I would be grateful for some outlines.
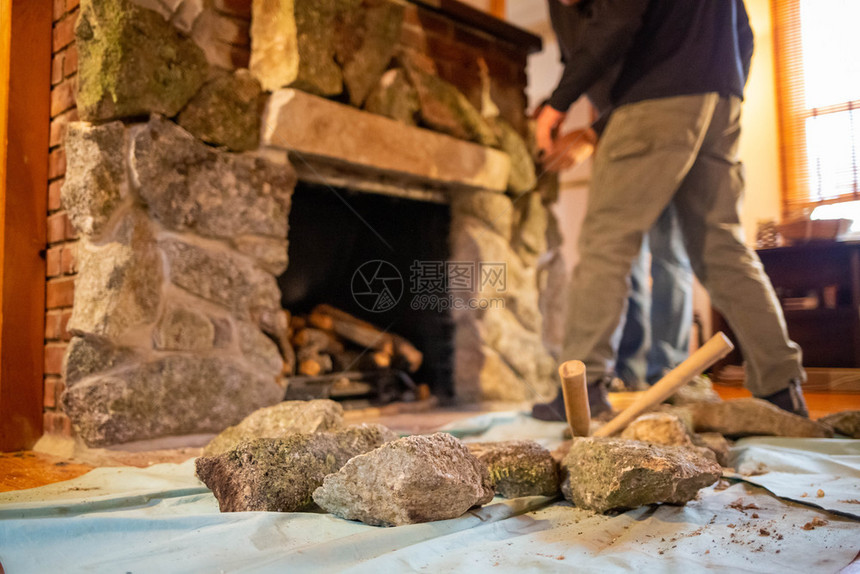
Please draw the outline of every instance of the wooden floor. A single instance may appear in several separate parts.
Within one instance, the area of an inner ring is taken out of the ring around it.
[[[84,474],[96,466],[114,466],[121,464],[144,466],[159,462],[180,462],[199,454],[199,449],[186,448],[160,451],[156,453],[139,453],[107,459],[103,463],[87,464],[38,452],[0,453],[0,492],[25,489],[71,479]],[[378,422],[400,430],[417,433],[428,432],[445,424],[490,410],[498,410],[506,405],[490,405],[486,408],[438,409],[426,412],[388,414],[384,412],[368,413],[364,416],[357,412],[347,412],[347,422]],[[830,413],[846,410],[860,410],[860,393],[838,393],[828,392],[805,392],[811,418],[815,419]],[[724,400],[752,396],[744,388],[736,385],[722,385],[718,383],[713,386]]]

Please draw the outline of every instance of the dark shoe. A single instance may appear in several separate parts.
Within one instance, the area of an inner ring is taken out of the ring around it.
[[[792,379],[787,388],[762,398],[767,401],[791,413],[807,418],[809,415],[808,410],[801,387],[800,381],[796,379]]]
[[[612,408],[608,401],[606,386],[611,378],[605,377],[596,382],[588,385],[587,388],[589,404],[592,418],[596,417],[605,412],[610,412]],[[564,406],[563,394],[560,390],[554,400],[548,403],[538,403],[533,406],[532,412],[532,416],[537,419],[547,421],[557,421],[564,422],[567,420]]]

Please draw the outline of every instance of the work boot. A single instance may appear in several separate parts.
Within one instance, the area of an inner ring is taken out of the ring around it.
[[[603,377],[597,381],[587,385],[588,400],[592,418],[596,417],[602,413],[611,411],[612,408],[608,401],[608,397],[606,387],[612,377]],[[537,419],[547,421],[558,421],[563,422],[567,421],[564,405],[563,393],[560,389],[557,395],[550,403],[538,403],[533,406],[532,412],[532,416]]]
[[[762,398],[767,401],[787,411],[805,418],[809,417],[808,409],[805,401],[800,382],[798,379],[791,379],[787,388]]]

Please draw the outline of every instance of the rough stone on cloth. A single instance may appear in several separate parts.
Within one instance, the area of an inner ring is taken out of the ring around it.
[[[306,401],[286,401],[260,409],[250,414],[237,425],[227,428],[209,442],[203,450],[203,456],[211,456],[227,452],[244,440],[263,438],[283,438],[295,433],[313,433],[338,430],[343,426],[343,407],[338,403],[328,399]]]
[[[706,448],[713,452],[718,463],[723,467],[727,467],[729,463],[730,445],[726,438],[722,435],[718,433],[712,433],[702,433],[694,434],[692,438],[694,445],[701,447]]]
[[[684,423],[676,416],[666,413],[647,413],[640,416],[629,424],[620,435],[623,439],[640,441],[663,445],[691,446],[693,442]]]
[[[244,234],[286,238],[291,197],[297,178],[289,163],[279,164],[251,154],[236,154],[217,150],[204,144],[177,125],[159,116],[153,116],[146,125],[136,130],[132,135],[131,166],[139,185],[140,196],[147,204],[152,216],[169,229],[176,231],[192,231],[202,236],[231,239]]]
[[[427,436],[412,435],[391,442],[372,452],[353,458],[336,473],[325,478],[323,485],[314,492],[314,499],[320,507],[340,517],[379,526],[395,526],[456,518],[473,506],[485,504],[493,499],[493,489],[487,469],[459,440],[445,432]]]
[[[91,377],[67,389],[62,399],[63,407],[78,435],[90,446],[102,446],[172,435],[218,432],[227,425],[234,424],[256,409],[280,401],[284,391],[273,377],[244,369],[237,362],[219,357],[203,356],[172,355],[103,375]]]
[[[138,6],[126,0],[82,0],[80,15],[75,29],[78,54],[78,78],[77,107],[82,120],[99,121],[157,113],[170,117],[176,115],[204,83],[208,72],[208,63],[202,50],[190,39],[182,35],[158,13]]]
[[[706,376],[700,375],[695,377],[687,384],[678,389],[673,395],[669,397],[668,402],[675,405],[680,406],[692,403],[711,402],[719,402],[722,400],[718,393],[714,390],[711,380]]]
[[[177,118],[179,125],[198,138],[211,144],[224,146],[233,151],[246,151],[255,149],[259,146],[260,133],[261,89],[259,82],[250,75],[247,70],[238,70],[232,74],[222,74],[205,84],[182,111]]]
[[[662,446],[621,439],[588,437],[574,439],[570,450],[564,459],[563,466],[568,474],[562,485],[564,496],[578,507],[602,513],[615,509],[628,509],[658,503],[683,504],[694,498],[700,489],[711,485],[721,477],[722,469],[716,461],[703,455],[696,447]]]
[[[416,90],[409,82],[404,70],[398,68],[389,70],[383,74],[378,83],[368,96],[364,105],[364,110],[393,119],[410,126],[416,125],[416,119],[420,106]]]
[[[498,147],[499,141],[495,134],[481,114],[456,87],[436,76],[429,74],[418,67],[407,64],[406,70],[409,80],[415,88],[420,104],[419,114],[423,124],[430,128],[455,137],[492,147]]]
[[[72,335],[94,334],[117,340],[134,327],[155,322],[160,304],[163,278],[162,264],[150,225],[145,216],[135,209],[121,219],[112,233],[97,243],[85,239],[80,242],[78,253],[78,273],[75,285],[75,304],[67,328]]]
[[[688,404],[684,407],[692,413],[695,430],[699,432],[716,432],[729,437],[756,435],[766,435],[790,437],[828,438],[833,436],[833,430],[828,426],[788,412],[764,400],[753,398],[745,398],[718,402]]]
[[[67,168],[61,195],[62,204],[76,230],[85,236],[97,236],[101,234],[116,209],[128,193],[125,129],[121,121],[96,126],[81,122],[73,122],[68,127],[65,140]]]
[[[534,441],[530,440],[510,440],[512,441],[494,442],[468,443],[467,446],[472,454],[488,467],[490,478],[495,490],[496,494],[508,498],[515,498],[525,496],[555,496],[559,491],[558,469],[549,451]]]
[[[386,0],[362,0],[356,8],[344,13],[338,20],[338,32],[335,45],[335,55],[342,68],[343,81],[349,96],[350,104],[360,108],[391,61],[400,36],[405,9],[403,4]]]
[[[828,415],[818,419],[818,422],[832,427],[836,432],[855,439],[860,439],[860,410],[849,410]]]
[[[198,458],[195,463],[197,476],[215,493],[221,512],[263,511],[290,512],[313,510],[315,506],[312,495],[326,476],[338,471],[349,459],[374,449],[396,438],[396,434],[381,425],[359,425],[332,432],[292,434],[283,438],[262,438],[243,441],[228,452],[217,455]]]

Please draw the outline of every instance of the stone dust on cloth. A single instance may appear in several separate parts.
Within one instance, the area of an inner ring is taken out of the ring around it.
[[[860,502],[860,441],[832,439],[753,439],[741,440],[733,454],[740,481],[709,486],[685,506],[650,506],[608,516],[580,510],[563,500],[532,496],[509,500],[499,498],[456,519],[392,528],[373,527],[324,514],[252,512],[220,513],[216,499],[194,476],[194,461],[137,468],[100,468],[76,479],[39,488],[0,494],[0,563],[7,574],[51,572],[373,572],[501,572],[505,571],[648,572],[837,572],[851,562],[860,550]],[[560,442],[562,424],[538,422],[516,412],[470,418],[447,430],[468,440],[540,439],[549,448]]]

